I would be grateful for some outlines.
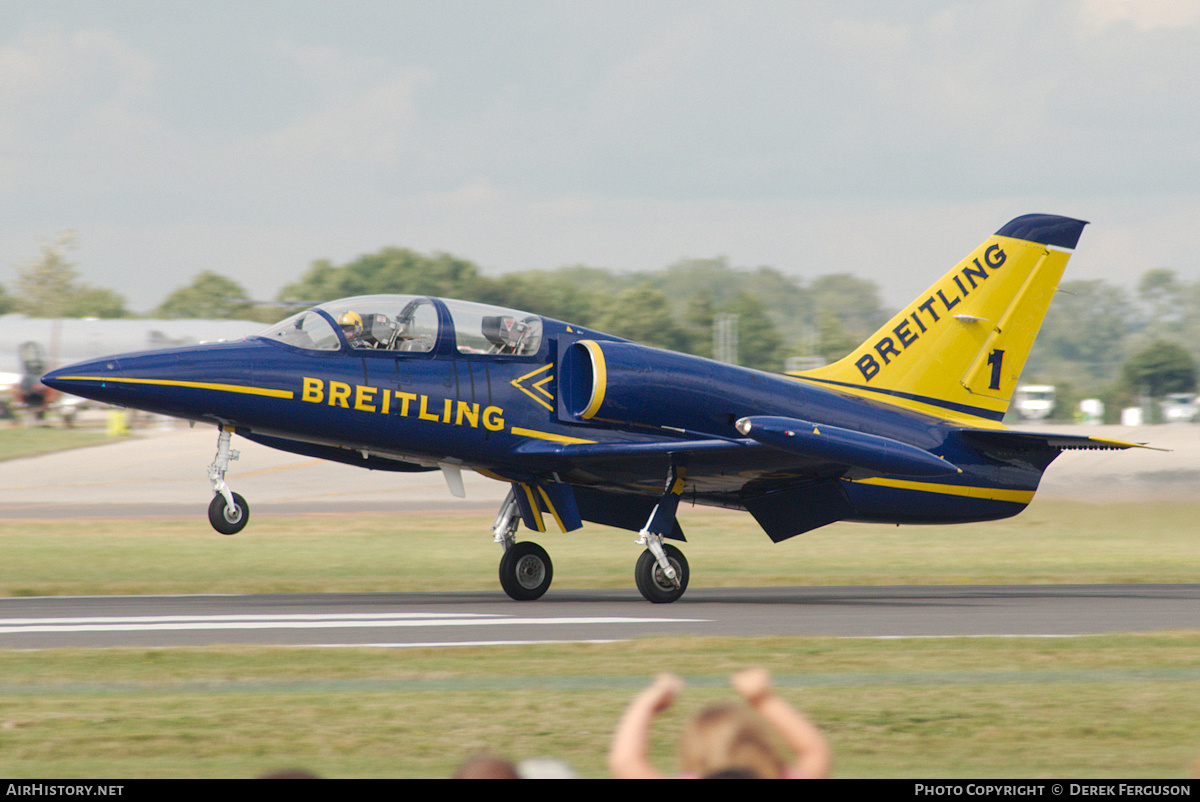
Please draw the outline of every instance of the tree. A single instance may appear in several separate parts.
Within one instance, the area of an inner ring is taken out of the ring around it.
[[[129,313],[125,308],[125,298],[112,290],[80,284],[66,299],[62,307],[62,316],[72,318],[94,317],[107,319],[128,317]]]
[[[674,350],[686,350],[689,343],[687,332],[677,324],[672,314],[665,295],[647,282],[618,292],[595,327],[606,332],[652,346]]]
[[[690,297],[685,315],[685,324],[689,331],[692,344],[689,352],[700,356],[713,357],[713,329],[715,316],[711,294],[706,291],[701,291]]]
[[[1148,308],[1148,324],[1153,327],[1167,329],[1178,324],[1183,315],[1183,302],[1185,294],[1174,272],[1166,267],[1146,271],[1139,280],[1137,288],[1138,296]]]
[[[67,250],[74,249],[76,237],[73,231],[65,230],[52,242],[42,241],[40,256],[18,271],[15,290],[18,310],[32,317],[58,318],[62,316],[66,302],[75,289],[77,274],[74,263],[67,261]]]
[[[1145,392],[1152,397],[1161,397],[1170,393],[1193,392],[1197,386],[1197,363],[1186,350],[1176,344],[1159,340],[1133,356],[1122,365],[1123,382],[1128,390],[1133,393]]]
[[[474,296],[467,299],[524,310],[583,326],[593,327],[618,282],[609,270],[580,265],[562,267],[552,271],[532,270],[510,273],[498,278],[480,277],[473,285]]]
[[[197,319],[244,319],[252,313],[252,304],[244,289],[236,281],[211,271],[204,271],[196,276],[190,285],[178,289],[171,293],[153,313],[157,317],[172,319],[188,318]]]
[[[765,305],[746,291],[738,293],[725,307],[724,311],[738,315],[738,351],[739,363],[745,366],[767,371],[780,372],[783,367],[782,347],[784,343],[767,315]]]
[[[1054,375],[1054,363],[1069,362],[1082,365],[1093,378],[1108,381],[1113,378],[1125,349],[1125,341],[1130,332],[1129,316],[1130,302],[1125,292],[1100,280],[1076,280],[1061,283],[1052,303],[1030,356],[1026,370],[1031,374]]]
[[[850,353],[861,341],[861,337],[856,337],[848,333],[840,318],[831,311],[822,311],[819,316],[818,327],[818,354],[830,363],[836,362]]]
[[[16,286],[16,309],[32,317],[56,318],[61,317],[124,317],[129,314],[124,307],[124,298],[111,290],[93,287],[79,282],[74,263],[67,260],[67,251],[76,248],[76,234],[70,230],[64,230],[55,241],[42,243],[40,256],[18,271]]]
[[[833,315],[847,339],[853,340],[855,346],[864,340],[888,319],[888,314],[883,309],[878,296],[878,287],[873,282],[845,273],[823,275],[813,280],[809,290],[812,297],[812,304],[818,315]],[[820,323],[825,329],[833,330],[832,322]]]
[[[425,255],[406,249],[390,247],[337,268],[327,260],[316,261],[300,281],[286,286],[279,292],[278,300],[286,301],[322,302],[348,296],[389,293],[445,296],[475,301],[482,281],[478,269],[473,263],[443,253]]]

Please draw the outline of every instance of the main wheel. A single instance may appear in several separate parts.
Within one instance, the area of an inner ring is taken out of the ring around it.
[[[678,581],[678,587],[666,575],[652,552],[648,548],[640,555],[635,568],[635,578],[638,589],[645,599],[653,603],[670,603],[680,598],[686,590],[689,579],[689,566],[684,554],[673,545],[664,544],[663,548],[668,561],[674,570]]]
[[[499,565],[499,579],[504,590],[512,599],[520,601],[533,600],[540,598],[550,586],[553,574],[553,567],[547,552],[537,544],[529,541],[523,541],[514,544],[504,552]]]
[[[248,505],[243,497],[236,493],[231,494],[235,505],[231,510],[226,503],[224,496],[218,492],[214,497],[209,507],[208,514],[210,523],[217,532],[226,535],[232,535],[241,531],[247,525],[249,514]]]

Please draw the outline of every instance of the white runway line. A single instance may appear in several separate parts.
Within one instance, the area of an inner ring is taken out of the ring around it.
[[[618,617],[568,617],[524,618],[477,614],[400,613],[384,614],[328,614],[173,616],[131,616],[72,618],[9,619],[0,624],[0,634],[24,634],[78,632],[127,632],[152,631],[310,629],[387,628],[485,626],[520,626],[664,623],[697,623],[705,619]]]

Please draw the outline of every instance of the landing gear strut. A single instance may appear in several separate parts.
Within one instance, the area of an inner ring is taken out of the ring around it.
[[[664,536],[673,530],[678,503],[684,487],[685,472],[683,467],[672,466],[668,472],[664,492],[646,524],[640,532],[636,543],[648,547],[639,557],[635,567],[635,580],[638,588],[644,598],[653,603],[670,603],[680,598],[686,590],[690,574],[688,563],[682,552],[677,547],[663,542]]]
[[[510,490],[503,503],[493,525],[494,540],[502,545],[504,552],[499,565],[499,577],[502,588],[513,600],[528,601],[540,598],[550,586],[553,575],[553,567],[548,554],[540,545],[529,541],[515,542],[515,534],[521,518],[514,491]]]
[[[208,468],[208,475],[215,494],[208,511],[210,524],[221,534],[230,535],[238,533],[246,526],[249,516],[249,508],[244,498],[230,490],[224,479],[230,461],[238,459],[241,453],[230,449],[232,429],[221,425],[218,440],[217,451],[214,461]]]

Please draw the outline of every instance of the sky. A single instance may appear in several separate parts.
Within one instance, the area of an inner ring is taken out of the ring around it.
[[[751,0],[347,2],[73,2],[4,0],[0,16],[0,283],[11,288],[17,269],[66,228],[78,233],[74,260],[83,281],[122,293],[131,311],[146,312],[205,269],[235,278],[256,298],[270,298],[320,258],[342,264],[390,245],[473,260],[488,274],[582,264],[622,271],[656,270],[683,258],[725,257],[736,267],[770,266],[803,280],[844,271],[878,282],[887,306],[906,303],[1012,217],[1036,211],[1090,220],[1066,278],[1104,280],[1132,288],[1145,270],[1169,266],[1187,281],[1200,281],[1200,262],[1191,241],[1200,213],[1200,5],[1180,0],[1040,0],[772,2]]]

